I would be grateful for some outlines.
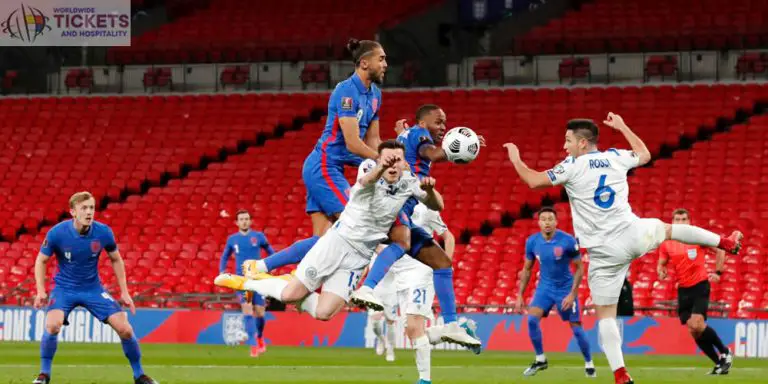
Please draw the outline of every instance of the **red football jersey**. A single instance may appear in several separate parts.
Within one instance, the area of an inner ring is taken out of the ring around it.
[[[690,245],[672,240],[667,240],[662,243],[659,250],[660,258],[668,260],[668,266],[674,269],[677,275],[680,287],[690,287],[708,279],[708,275],[705,263],[705,249],[697,245]]]

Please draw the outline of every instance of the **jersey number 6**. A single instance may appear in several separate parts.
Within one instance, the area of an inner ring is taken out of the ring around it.
[[[600,175],[599,183],[595,191],[594,196],[594,201],[597,206],[604,209],[610,208],[613,204],[615,199],[615,191],[611,187],[606,185],[607,174]],[[607,199],[603,200],[603,195],[607,193],[608,194]]]

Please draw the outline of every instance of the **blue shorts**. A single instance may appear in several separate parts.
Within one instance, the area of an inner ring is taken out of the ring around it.
[[[123,312],[123,310],[117,302],[102,286],[86,289],[69,289],[56,286],[53,290],[50,296],[48,311],[53,310],[62,310],[64,313],[64,325],[69,325],[67,319],[71,311],[76,307],[80,306],[86,309],[96,318],[100,321],[105,323],[110,316],[116,313]]]
[[[530,306],[540,308],[543,310],[545,318],[553,306],[556,306],[562,320],[570,322],[580,322],[580,313],[578,300],[574,300],[574,304],[569,310],[563,311],[561,307],[562,300],[570,293],[570,291],[558,292],[548,289],[537,289]]]
[[[411,248],[406,252],[413,257],[416,257],[422,248],[433,243],[433,236],[424,229],[412,222],[411,215],[413,211],[413,207],[408,208],[408,204],[406,204],[398,214],[395,225],[405,225],[410,228],[411,244]]]
[[[251,293],[253,293],[252,297],[250,301],[250,304],[260,306],[265,306],[265,301],[263,296],[257,293],[253,292]],[[247,302],[246,301],[245,292],[241,291],[237,291],[236,294],[240,303],[242,304]]]
[[[344,165],[327,164],[324,153],[319,150],[314,149],[306,159],[303,166],[302,177],[307,191],[306,202],[306,213],[321,212],[328,216],[338,215],[342,212],[349,198],[350,185],[344,175]]]

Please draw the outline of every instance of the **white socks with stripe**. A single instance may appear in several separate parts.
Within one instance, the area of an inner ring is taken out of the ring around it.
[[[416,366],[421,380],[431,381],[431,341],[429,337],[424,335],[412,341],[416,357],[415,356]]]
[[[314,318],[316,318],[316,312],[319,300],[320,295],[315,292],[312,292],[305,298],[301,304],[300,309],[308,314]]]
[[[717,247],[720,242],[720,236],[712,232],[695,226],[684,224],[671,224],[671,239],[679,241],[687,244],[713,247]]]
[[[615,318],[606,318],[599,321],[598,325],[599,329],[599,334],[601,339],[602,347],[612,371],[614,371],[625,366],[623,358],[622,345],[622,341],[617,322]]]
[[[257,280],[250,280],[244,283],[243,287],[247,290],[256,292],[262,295],[271,297],[276,299],[282,301],[282,291],[288,286],[288,282],[282,279],[276,278],[269,278],[271,279]]]

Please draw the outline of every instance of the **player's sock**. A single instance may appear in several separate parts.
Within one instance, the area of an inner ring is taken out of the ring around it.
[[[715,348],[710,338],[706,333],[702,333],[699,337],[695,339],[697,345],[706,356],[716,364],[719,364],[720,357]]]
[[[420,380],[431,381],[431,342],[429,336],[424,335],[413,340],[413,347],[416,352],[416,364]]]
[[[262,280],[249,280],[244,283],[243,287],[247,290],[255,291],[264,296],[268,296],[276,299],[282,301],[282,292],[288,284],[288,281],[278,278],[270,278]]]
[[[728,347],[724,344],[715,330],[708,326],[707,326],[702,335],[709,335],[707,336],[712,344],[717,350],[721,354],[725,354],[730,353]]]
[[[672,224],[671,237],[674,240],[680,241],[684,243],[695,245],[700,245],[712,247],[716,247],[719,245],[721,237],[714,233],[704,229],[690,225],[684,224]]]
[[[380,318],[379,319],[375,319],[372,321],[372,325],[373,331],[375,335],[379,340],[383,340],[384,328],[383,330],[384,320]]]
[[[395,348],[396,338],[396,333],[394,327],[394,323],[387,323],[386,340],[387,338],[388,348],[394,349]]]
[[[615,372],[625,366],[622,350],[622,343],[618,325],[615,318],[607,318],[599,321],[598,325],[603,349],[610,366],[611,370]]]
[[[287,265],[299,263],[320,238],[317,236],[312,236],[312,237],[297,241],[290,246],[282,250],[271,255],[263,260],[267,270],[263,272],[268,272],[280,267]]]
[[[446,324],[457,321],[455,296],[453,282],[453,268],[444,268],[433,271],[433,279],[435,290],[435,292],[439,302],[443,319]]]
[[[41,366],[41,373],[47,374],[49,376],[51,375],[52,363],[54,357],[57,349],[58,339],[58,335],[53,335],[45,331],[44,331],[40,346]]]
[[[540,361],[539,357],[544,355],[543,344],[542,339],[543,339],[541,330],[540,325],[540,319],[535,316],[528,316],[528,322],[529,336],[537,357],[537,361]],[[546,357],[540,360],[542,361],[546,361]]]
[[[265,323],[265,319],[262,315],[261,317],[255,317],[255,320],[256,334],[258,338],[262,338],[264,333]]]
[[[314,318],[316,318],[316,312],[319,300],[319,294],[313,292],[306,296],[301,303],[301,310],[307,313]]]
[[[426,329],[426,333],[429,340],[429,343],[433,345],[438,344],[442,342],[442,334],[444,330],[444,325],[434,325]]]
[[[244,315],[245,329],[246,333],[248,336],[247,343],[250,345],[256,345],[256,341],[255,337],[256,329],[255,319],[253,315]]]
[[[406,252],[399,244],[393,243],[389,245],[380,253],[371,267],[365,280],[363,285],[374,289],[387,273],[392,265],[406,253]]]
[[[592,360],[589,341],[588,342],[587,337],[582,327],[580,326],[573,327],[573,332],[582,353],[586,362],[591,362]]]
[[[129,339],[122,339],[121,341],[123,350],[125,355],[128,359],[130,363],[135,379],[145,374],[144,373],[140,360],[141,360],[141,353],[138,341],[134,335]]]

